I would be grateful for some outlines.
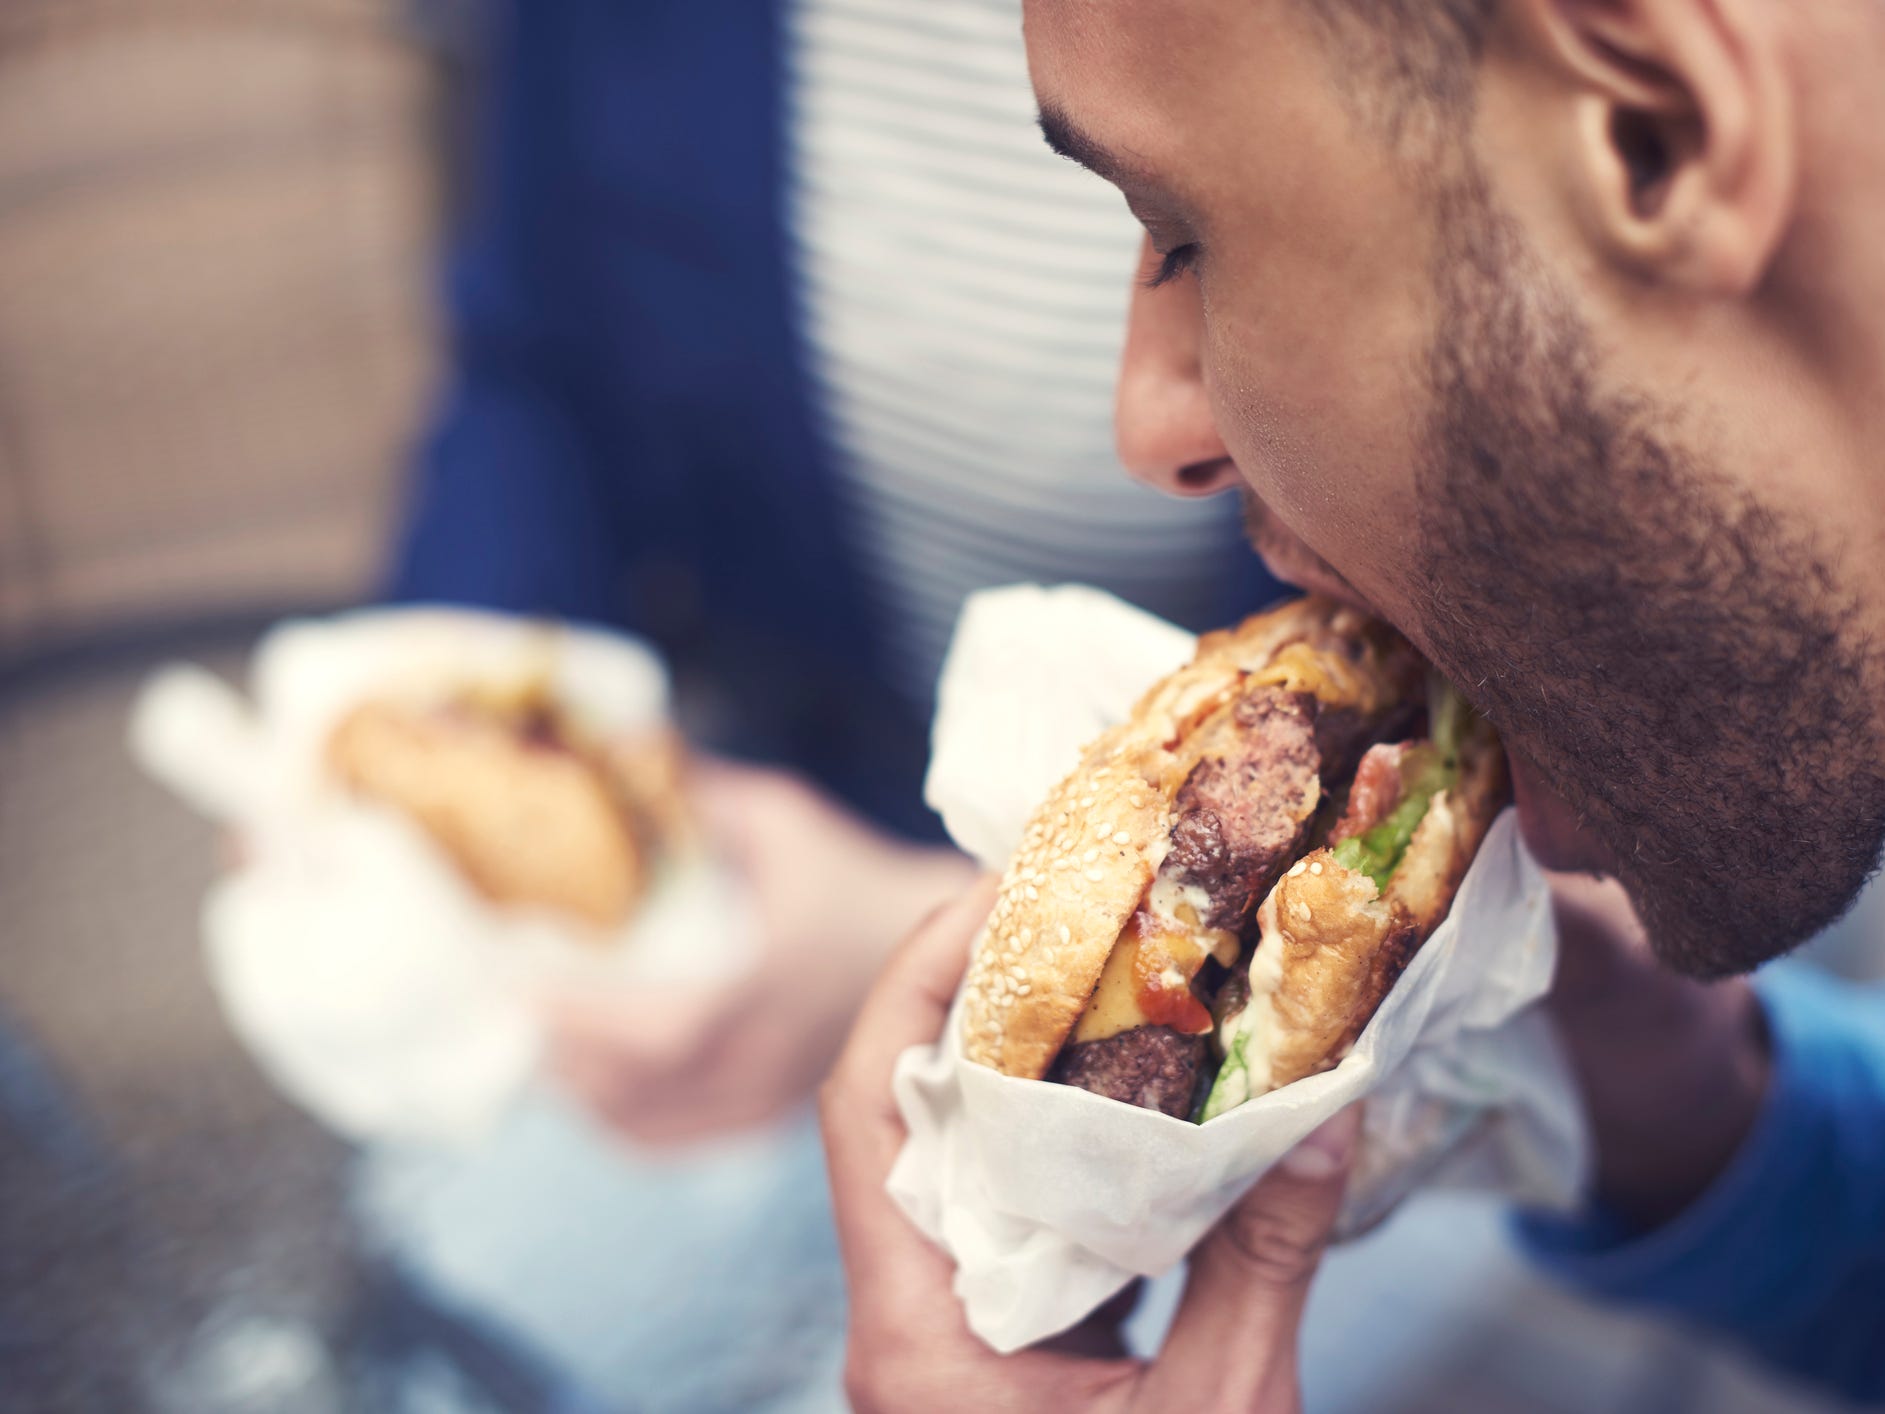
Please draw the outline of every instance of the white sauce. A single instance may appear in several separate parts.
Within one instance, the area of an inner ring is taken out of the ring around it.
[[[1248,1097],[1266,1094],[1272,1087],[1273,1064],[1271,1055],[1276,1025],[1275,997],[1283,978],[1283,942],[1276,929],[1274,892],[1259,911],[1260,938],[1250,964],[1250,1000],[1236,1019],[1236,1031],[1244,1037],[1243,1050]]]
[[[1169,923],[1175,927],[1196,927],[1196,920],[1205,916],[1210,906],[1209,893],[1201,886],[1179,882],[1177,878],[1161,872],[1152,883],[1147,900],[1151,912],[1163,922]],[[1181,906],[1188,907],[1193,921],[1187,925],[1182,922]]]

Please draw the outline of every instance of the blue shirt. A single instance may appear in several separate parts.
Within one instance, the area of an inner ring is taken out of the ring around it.
[[[1532,1215],[1521,1220],[1522,1235],[1549,1270],[1597,1299],[1645,1307],[1730,1336],[1776,1368],[1862,1400],[1885,1400],[1885,993],[1845,985],[1800,964],[1775,967],[1756,981],[1769,1021],[1774,1061],[1769,1093],[1754,1129],[1731,1165],[1685,1214],[1649,1234],[1633,1234],[1612,1216],[1597,1211],[1569,1221]]]

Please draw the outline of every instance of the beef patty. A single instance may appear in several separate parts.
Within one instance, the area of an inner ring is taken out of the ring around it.
[[[1177,1118],[1188,1118],[1193,1108],[1196,1089],[1207,1059],[1207,1037],[1186,1035],[1158,1025],[1125,1031],[1109,1038],[1068,1046],[1057,1058],[1048,1079],[1143,1108],[1154,1109]]]
[[[1314,813],[1322,755],[1317,746],[1315,702],[1311,698],[1271,686],[1251,692],[1214,731],[1216,740],[1177,792],[1168,866],[1177,869],[1180,882],[1202,888],[1211,900],[1204,922],[1209,927],[1241,931],[1257,904],[1300,849]]]

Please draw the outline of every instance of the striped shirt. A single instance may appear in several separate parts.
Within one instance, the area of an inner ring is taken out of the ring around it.
[[[1196,623],[1209,612],[1242,546],[1231,501],[1178,502],[1131,483],[1118,467],[1111,432],[1112,395],[1138,241],[1136,226],[1111,188],[1047,151],[1037,132],[1016,0],[793,0],[789,34],[789,201],[809,357],[862,565],[886,612],[893,673],[915,701],[927,701],[962,598],[977,587],[1023,580],[1094,582],[1169,618]]]

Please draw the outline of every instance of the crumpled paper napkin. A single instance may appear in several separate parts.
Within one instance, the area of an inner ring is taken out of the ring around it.
[[[1013,1351],[1069,1328],[1135,1278],[1171,1270],[1265,1171],[1325,1119],[1366,1096],[1363,1136],[1339,1231],[1350,1236],[1378,1221],[1417,1184],[1465,1185],[1501,1193],[1532,1206],[1569,1207],[1579,1190],[1588,1146],[1571,1082],[1538,1002],[1551,978],[1556,943],[1545,885],[1508,812],[1493,826],[1444,923],[1427,941],[1350,1053],[1336,1068],[1256,1099],[1202,1126],[1113,1102],[1075,1088],[1005,1076],[962,1057],[955,1012],[937,1043],[906,1050],[895,1069],[894,1092],[909,1132],[887,1186],[912,1221],[957,1261],[956,1288],[972,1328],[997,1351]],[[1192,636],[1092,588],[1021,586],[978,593],[966,604],[941,680],[927,795],[958,844],[992,870],[1004,868],[1034,809],[1100,730],[1123,718],[1147,685],[1191,656]]]
[[[277,626],[257,645],[246,695],[194,665],[172,665],[152,674],[133,710],[129,746],[145,770],[240,839],[240,863],[207,890],[201,916],[208,974],[233,1027],[280,1089],[339,1133],[354,1140],[470,1142],[487,1132],[535,1073],[543,1041],[537,999],[552,987],[619,987],[725,977],[750,962],[757,940],[750,906],[736,878],[706,855],[670,864],[620,933],[597,944],[550,914],[495,907],[479,896],[427,835],[399,813],[350,797],[322,766],[326,737],[349,708],[370,697],[545,674],[553,694],[599,734],[635,733],[664,723],[669,699],[664,666],[646,646],[623,636],[459,609],[373,609]]]

